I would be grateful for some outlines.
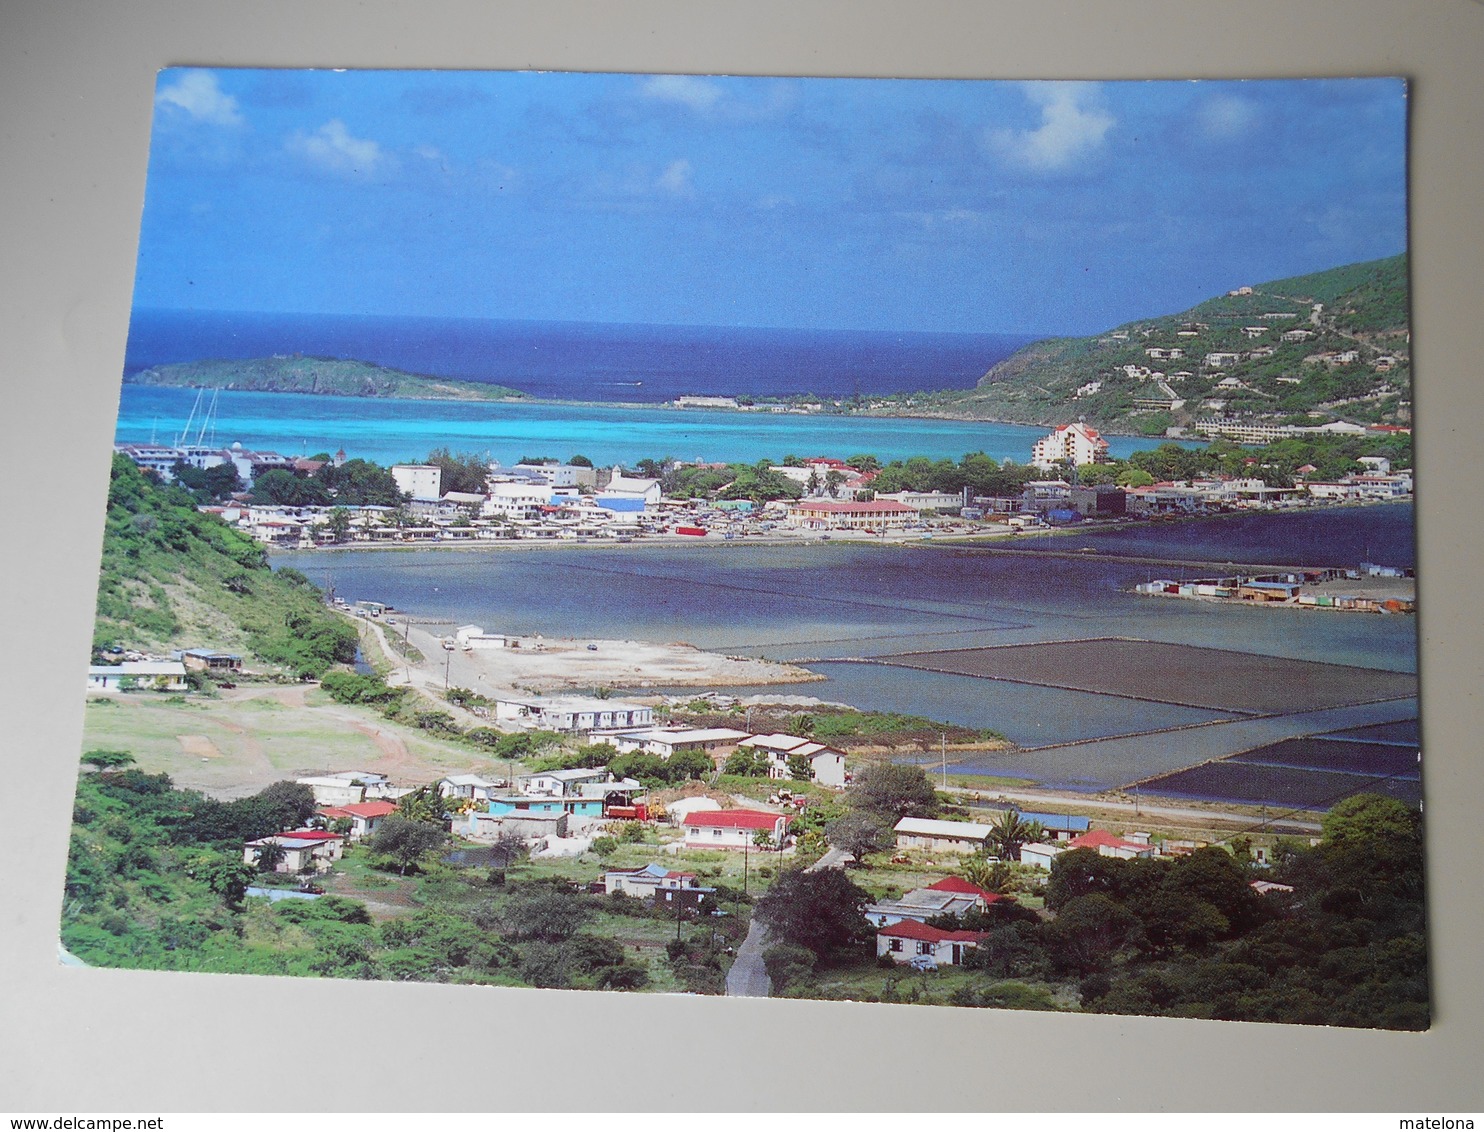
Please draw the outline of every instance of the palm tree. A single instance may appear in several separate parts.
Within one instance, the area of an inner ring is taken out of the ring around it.
[[[962,863],[960,871],[964,879],[975,886],[987,892],[1002,892],[1009,884],[1012,878],[1011,866],[1003,861],[992,861],[982,855],[976,855],[969,858]]]
[[[996,850],[1001,860],[1018,861],[1021,847],[1025,844],[1037,841],[1044,835],[1044,831],[1038,822],[1024,820],[1018,811],[1011,809],[1003,813],[998,821],[991,826],[988,841]]]

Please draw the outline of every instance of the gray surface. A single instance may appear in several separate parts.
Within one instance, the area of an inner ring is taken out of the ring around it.
[[[7,397],[1,423],[7,487],[49,488],[55,518],[24,530],[7,523],[7,639],[2,680],[8,855],[0,943],[0,1108],[52,1112],[138,1112],[251,1108],[353,1110],[471,1104],[468,1092],[415,1090],[405,1097],[373,1086],[376,1058],[361,1037],[325,1045],[313,1074],[277,1074],[271,1092],[247,1086],[241,1051],[288,1018],[350,1019],[418,1036],[396,1059],[400,1079],[476,1080],[507,1111],[550,1106],[550,1049],[568,1048],[585,1087],[559,1099],[572,1108],[1030,1109],[1319,1109],[1453,1112],[1481,1107],[1480,901],[1475,877],[1481,677],[1476,571],[1484,542],[1447,478],[1475,475],[1484,387],[1477,379],[1481,245],[1484,6],[1471,0],[1253,0],[1241,5],[1170,0],[892,3],[693,3],[277,2],[229,5],[188,0],[99,4],[14,0],[0,9],[1,370]],[[1436,1000],[1436,1028],[1424,1036],[1230,1024],[842,1004],[574,994],[65,969],[58,964],[55,931],[82,708],[77,689],[87,652],[103,493],[142,195],[154,69],[186,64],[459,66],[979,77],[1256,76],[1360,73],[1413,75],[1415,344],[1421,448],[1423,690]],[[1075,1049],[1075,1073],[996,1073],[991,1049]],[[788,1070],[776,1036],[805,1032],[813,1048],[850,1050],[821,1073]],[[664,1074],[641,1093],[630,1092],[635,1035]],[[495,1014],[502,1032],[523,1035],[489,1056]]]

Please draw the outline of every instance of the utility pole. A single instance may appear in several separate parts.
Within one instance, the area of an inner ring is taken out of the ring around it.
[[[940,751],[942,770],[942,786],[945,791],[948,787],[946,760],[946,733],[940,732]]]

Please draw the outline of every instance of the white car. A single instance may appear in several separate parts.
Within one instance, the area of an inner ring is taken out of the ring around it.
[[[909,960],[908,965],[913,969],[919,971],[934,971],[938,970],[938,964],[936,958],[930,955],[917,955]]]

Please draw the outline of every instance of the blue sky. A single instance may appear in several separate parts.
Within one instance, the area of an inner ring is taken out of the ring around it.
[[[1039,83],[448,72],[367,72],[168,69],[159,75],[135,300],[142,307],[930,331],[1092,333],[1135,317],[1172,312],[1239,285],[1395,254],[1406,249],[1405,85],[1394,79],[1217,82]]]

